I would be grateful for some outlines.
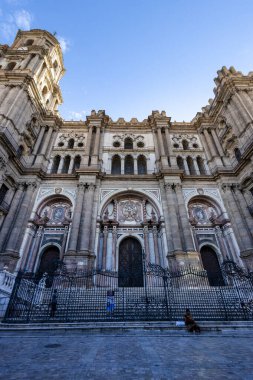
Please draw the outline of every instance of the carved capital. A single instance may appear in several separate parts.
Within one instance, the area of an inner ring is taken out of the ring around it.
[[[37,183],[36,182],[28,181],[30,182],[26,182],[27,190],[30,190],[35,191],[35,190],[37,187]]]

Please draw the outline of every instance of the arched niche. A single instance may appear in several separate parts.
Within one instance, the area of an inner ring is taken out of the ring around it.
[[[72,208],[73,206],[70,200],[66,197],[62,195],[55,195],[48,198],[44,199],[42,203],[38,207],[35,216],[35,220],[34,220],[36,224],[43,224],[53,226],[59,226],[70,223],[72,214]]]
[[[192,198],[191,198],[189,202],[188,203],[188,208],[189,218],[191,223],[197,226],[209,226],[214,224],[212,223],[222,217],[223,213],[223,212],[220,206],[215,202],[208,197],[206,196],[197,196]]]
[[[142,195],[132,191],[133,192],[124,192],[114,196],[108,199],[104,204],[101,210],[100,219],[105,222],[110,221],[117,221],[121,225],[129,225],[136,226],[148,221],[157,222],[160,220],[160,214],[159,209],[152,199],[142,194]]]

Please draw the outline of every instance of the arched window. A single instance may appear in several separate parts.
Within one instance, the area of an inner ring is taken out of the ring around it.
[[[6,70],[11,71],[15,68],[16,64],[15,62],[12,62],[8,63],[8,64],[6,68]]]
[[[25,44],[25,46],[29,46],[33,45],[34,41],[33,39],[28,39]]]
[[[204,161],[201,157],[197,157],[197,164],[201,175],[202,174],[206,174],[206,170],[204,165]]]
[[[187,164],[189,169],[190,175],[196,175],[196,171],[195,170],[193,161],[192,157],[187,157]]]
[[[62,173],[68,173],[70,162],[71,158],[70,156],[66,156],[64,159],[63,167],[62,169]]]
[[[23,155],[24,151],[24,147],[21,145],[20,145],[17,151],[17,156],[20,157]]]
[[[121,160],[120,156],[116,155],[112,158],[111,174],[121,174]]]
[[[56,59],[53,64],[54,69],[56,70],[58,67],[58,63]]]
[[[177,164],[180,170],[184,170],[184,163],[182,157],[178,156],[180,157],[177,157]]]
[[[189,148],[189,144],[187,140],[182,140],[182,145],[184,150],[188,150]]]
[[[140,156],[138,156],[137,163],[138,170],[138,174],[147,174],[147,166],[146,157],[142,155]]]
[[[132,139],[128,137],[128,139],[127,137],[124,141],[124,148],[127,149],[133,149],[133,141]]]
[[[70,139],[68,142],[68,148],[71,149],[74,147],[74,139]]]
[[[80,168],[81,158],[80,156],[76,156],[74,160],[73,173],[76,169],[77,170]]]
[[[241,153],[239,148],[235,148],[234,151],[235,157],[238,162],[240,162],[241,158]]]
[[[125,174],[134,174],[134,160],[132,156],[131,155],[127,155],[125,158],[125,166],[124,164],[125,168],[124,168],[125,170]]]
[[[45,97],[48,92],[47,86],[44,86],[42,92],[43,97]]]
[[[61,158],[59,155],[58,155],[54,157],[53,161],[53,165],[51,171],[52,174],[57,173]]]

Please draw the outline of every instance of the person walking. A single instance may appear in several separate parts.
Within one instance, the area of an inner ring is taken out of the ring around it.
[[[55,317],[55,315],[57,308],[57,289],[54,289],[53,296],[52,294],[52,299],[50,305],[50,318],[53,317],[51,318]]]

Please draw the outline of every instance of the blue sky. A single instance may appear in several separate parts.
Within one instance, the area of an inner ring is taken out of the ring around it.
[[[56,32],[64,50],[65,75],[60,83],[64,100],[59,112],[66,119],[82,120],[93,109],[104,109],[115,121],[119,116],[129,120],[133,117],[143,120],[154,110],[165,110],[173,121],[190,121],[201,108],[207,104],[209,98],[213,97],[214,78],[218,69],[224,65],[233,66],[244,73],[253,70],[253,0],[89,0],[0,0],[0,43],[11,43],[18,29],[28,30],[34,28],[46,29],[52,33]]]

